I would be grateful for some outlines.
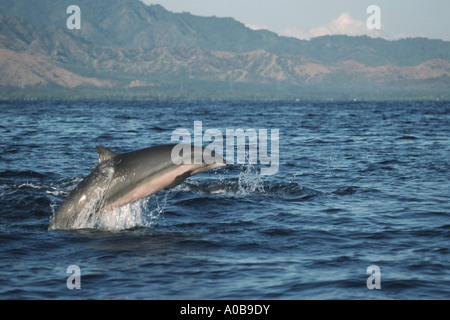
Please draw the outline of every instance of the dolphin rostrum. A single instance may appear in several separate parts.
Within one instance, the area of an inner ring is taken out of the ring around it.
[[[120,155],[102,147],[97,147],[99,162],[97,166],[70,194],[57,210],[50,224],[48,229],[78,229],[80,221],[88,219],[146,197],[165,189],[172,188],[180,184],[187,178],[201,172],[227,165],[222,162],[217,161],[211,165],[203,161],[199,164],[193,161],[195,152],[215,152],[205,148],[188,146],[194,152],[186,152],[186,156],[182,156],[183,162],[177,164],[172,161],[172,155],[175,145],[161,145]]]

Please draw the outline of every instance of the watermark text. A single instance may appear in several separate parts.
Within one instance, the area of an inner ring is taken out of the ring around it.
[[[381,8],[377,5],[372,5],[367,8],[367,14],[371,14],[368,18],[366,24],[367,24],[367,28],[371,30],[380,30],[381,28]]]
[[[73,289],[80,290],[81,288],[81,270],[79,266],[75,265],[70,265],[67,269],[66,273],[71,274],[68,278],[66,282],[67,288],[70,290],[75,290]]]
[[[81,29],[81,10],[79,6],[75,5],[71,5],[67,8],[66,13],[72,15],[68,17],[68,18],[66,22],[67,27],[69,30],[76,29]]]
[[[226,164],[246,164],[247,160],[249,164],[253,165],[260,164],[264,166],[261,169],[261,175],[275,175],[279,169],[279,129],[271,129],[269,138],[269,130],[265,129],[226,129],[225,136],[220,129],[208,129],[203,132],[203,126],[202,121],[195,121],[194,126],[193,137],[189,130],[183,128],[175,130],[172,134],[171,141],[180,143],[172,150],[172,162],[176,164],[200,164],[205,163],[209,165],[225,163],[222,157],[224,154],[224,144],[226,152]],[[202,147],[204,142],[210,143],[204,150]],[[194,154],[192,154],[192,139],[194,147]]]
[[[367,268],[366,273],[371,275],[367,278],[366,284],[368,289],[371,290],[375,289],[380,290],[381,288],[381,271],[380,267],[375,265],[372,265]]]

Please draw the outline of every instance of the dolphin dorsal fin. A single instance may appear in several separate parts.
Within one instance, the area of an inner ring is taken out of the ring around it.
[[[97,146],[96,148],[98,153],[99,161],[99,163],[102,163],[111,159],[117,156],[118,154],[111,151],[101,146]]]

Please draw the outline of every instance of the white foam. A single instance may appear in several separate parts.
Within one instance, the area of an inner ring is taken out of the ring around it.
[[[101,230],[112,231],[117,231],[152,226],[157,218],[162,214],[165,208],[168,194],[167,192],[163,199],[162,203],[159,203],[159,199],[158,196],[154,195],[106,212],[102,214],[95,215],[95,219],[91,219],[89,227]]]
[[[244,166],[245,170],[241,171],[239,175],[238,184],[238,195],[246,195],[258,193],[264,193],[264,183],[256,168],[252,164],[248,164]]]

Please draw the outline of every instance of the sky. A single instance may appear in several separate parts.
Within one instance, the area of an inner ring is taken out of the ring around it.
[[[304,39],[325,35],[339,34],[354,35],[365,35],[385,38],[391,40],[410,37],[425,37],[450,41],[450,0],[309,0],[140,0],[147,4],[160,4],[168,10],[174,12],[186,12],[202,16],[232,17],[253,29],[266,29],[282,35]],[[374,21],[372,16],[374,12],[367,13],[367,8],[372,5],[377,5],[380,10],[381,29],[368,29],[367,20]]]

